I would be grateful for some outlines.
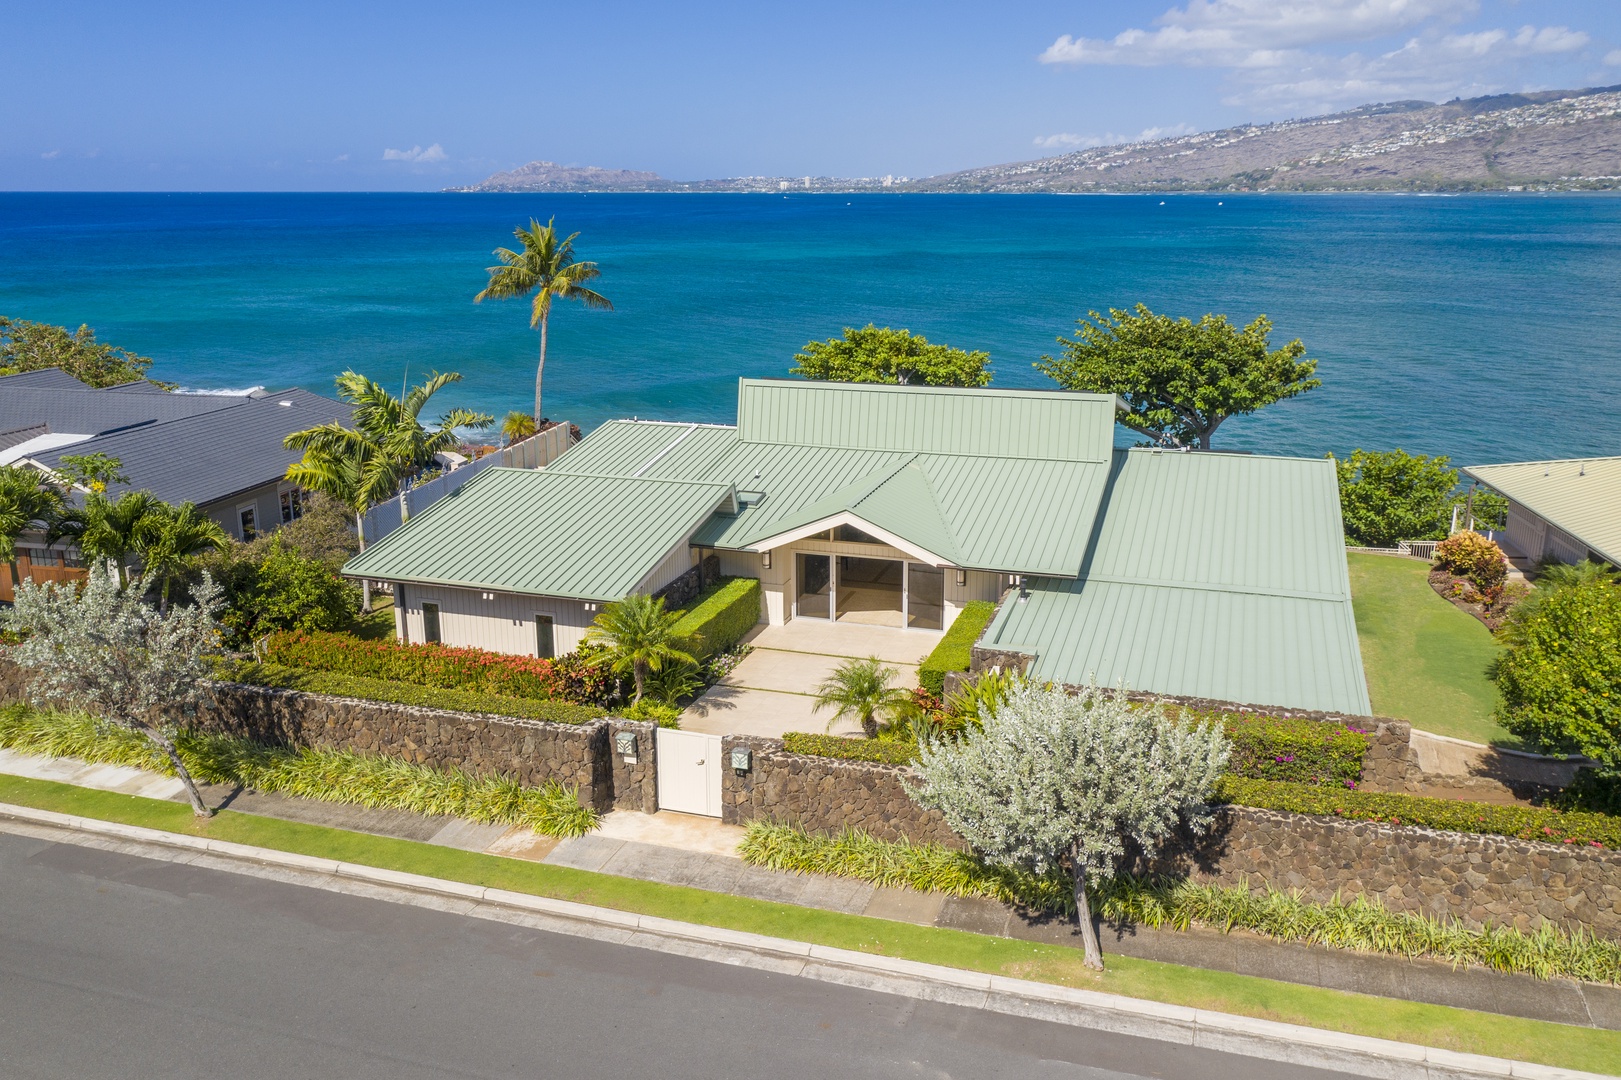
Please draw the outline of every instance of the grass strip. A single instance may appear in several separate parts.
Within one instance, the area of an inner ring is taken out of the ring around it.
[[[347,697],[380,702],[441,709],[449,711],[573,724],[585,723],[607,714],[601,707],[464,690],[444,689],[404,682],[268,663],[230,661],[221,663],[217,675],[223,681]]]
[[[1084,969],[1079,950],[793,906],[226,811],[200,821],[182,804],[78,788],[57,782],[0,776],[0,802],[240,843],[701,924],[976,971],[1429,1046],[1600,1073],[1621,1073],[1621,1033],[1370,996],[1112,955],[1103,974]]]
[[[1375,897],[1336,898],[1326,904],[1308,901],[1295,891],[1201,884],[1192,881],[1121,876],[1094,889],[1094,910],[1110,924],[1181,930],[1197,925],[1226,933],[1238,928],[1277,940],[1415,959],[1421,958],[1548,978],[1562,977],[1594,982],[1621,984],[1621,944],[1580,930],[1572,935],[1545,924],[1533,933],[1496,925],[1475,931],[1458,922],[1386,909]],[[988,864],[971,854],[934,845],[883,841],[853,829],[834,836],[813,835],[790,825],[753,822],[738,851],[745,862],[774,870],[848,877],[883,887],[902,887],[957,896],[978,896],[1073,916],[1073,897],[1069,874],[1055,868],[1042,875]]]
[[[352,752],[268,746],[234,736],[184,731],[177,734],[177,748],[190,773],[202,782],[229,784],[317,800],[458,817],[481,823],[526,826],[541,834],[578,837],[597,827],[599,814],[577,802],[576,792],[553,779],[538,787],[523,787],[513,776],[476,777],[460,769],[438,770],[393,758]],[[20,704],[0,708],[0,747],[35,756],[76,758],[87,762],[131,766],[172,776],[171,763],[149,740],[134,732],[102,724],[89,717],[39,711]]]

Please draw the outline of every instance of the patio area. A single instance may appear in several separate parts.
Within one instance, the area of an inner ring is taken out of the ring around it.
[[[846,660],[874,656],[899,673],[895,685],[911,688],[916,685],[918,664],[942,638],[942,632],[911,630],[800,618],[782,625],[758,627],[744,640],[755,648],[727,677],[691,704],[680,717],[683,730],[719,734],[739,734],[776,738],[789,731],[824,732],[832,712],[812,712],[815,688]],[[836,734],[859,733],[859,724],[847,717],[831,730]]]

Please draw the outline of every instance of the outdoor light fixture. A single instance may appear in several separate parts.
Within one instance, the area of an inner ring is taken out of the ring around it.
[[[763,569],[771,569],[772,565],[772,558],[770,550],[762,553],[762,565]]]
[[[735,747],[730,750],[730,764],[732,769],[739,774],[746,773],[751,769],[752,751],[746,747]]]
[[[966,570],[959,567],[956,571],[956,584],[959,586],[966,586]]]
[[[614,746],[615,752],[621,755],[627,763],[634,764],[638,761],[637,748],[637,736],[635,732],[629,731],[621,731],[614,734]]]

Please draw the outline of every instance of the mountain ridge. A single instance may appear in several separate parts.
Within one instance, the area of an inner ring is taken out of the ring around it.
[[[1412,100],[1370,104],[1331,114],[1090,148],[1045,158],[967,169],[925,178],[746,177],[675,182],[650,172],[566,166],[540,160],[449,191],[732,192],[805,191],[839,192],[1078,193],[1292,191],[1389,191],[1430,192],[1621,189],[1621,86],[1490,95],[1437,103]]]

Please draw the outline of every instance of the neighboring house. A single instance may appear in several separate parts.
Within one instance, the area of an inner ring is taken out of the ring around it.
[[[131,490],[145,489],[168,503],[192,502],[234,536],[246,540],[301,515],[300,492],[285,480],[286,468],[301,456],[281,445],[289,433],[335,420],[346,424],[352,421],[352,406],[301,390],[236,394],[171,394],[147,382],[95,390],[56,369],[0,377],[0,464],[26,464],[47,472],[58,469],[64,456],[102,454],[120,459]],[[23,540],[24,574],[37,566],[41,580],[76,574],[73,553],[60,544],[47,548],[42,537],[28,537]],[[10,600],[9,580],[0,584],[0,599]]]
[[[713,554],[722,573],[761,579],[763,623],[801,618],[939,631],[971,600],[1002,600],[985,640],[990,647],[1033,654],[1033,675],[1065,682],[1126,682],[1139,690],[1365,714],[1369,709],[1352,612],[1332,461],[1113,449],[1115,398],[1077,393],[742,380],[736,426],[625,421],[607,423],[542,471],[490,469],[351,561],[344,572],[395,583],[399,637],[539,656],[572,650],[604,601],[662,588]]]
[[[1533,562],[1554,561],[1573,563],[1590,560],[1621,566],[1621,456],[1475,466],[1462,469],[1463,474],[1504,496],[1509,502],[1504,552]]]

